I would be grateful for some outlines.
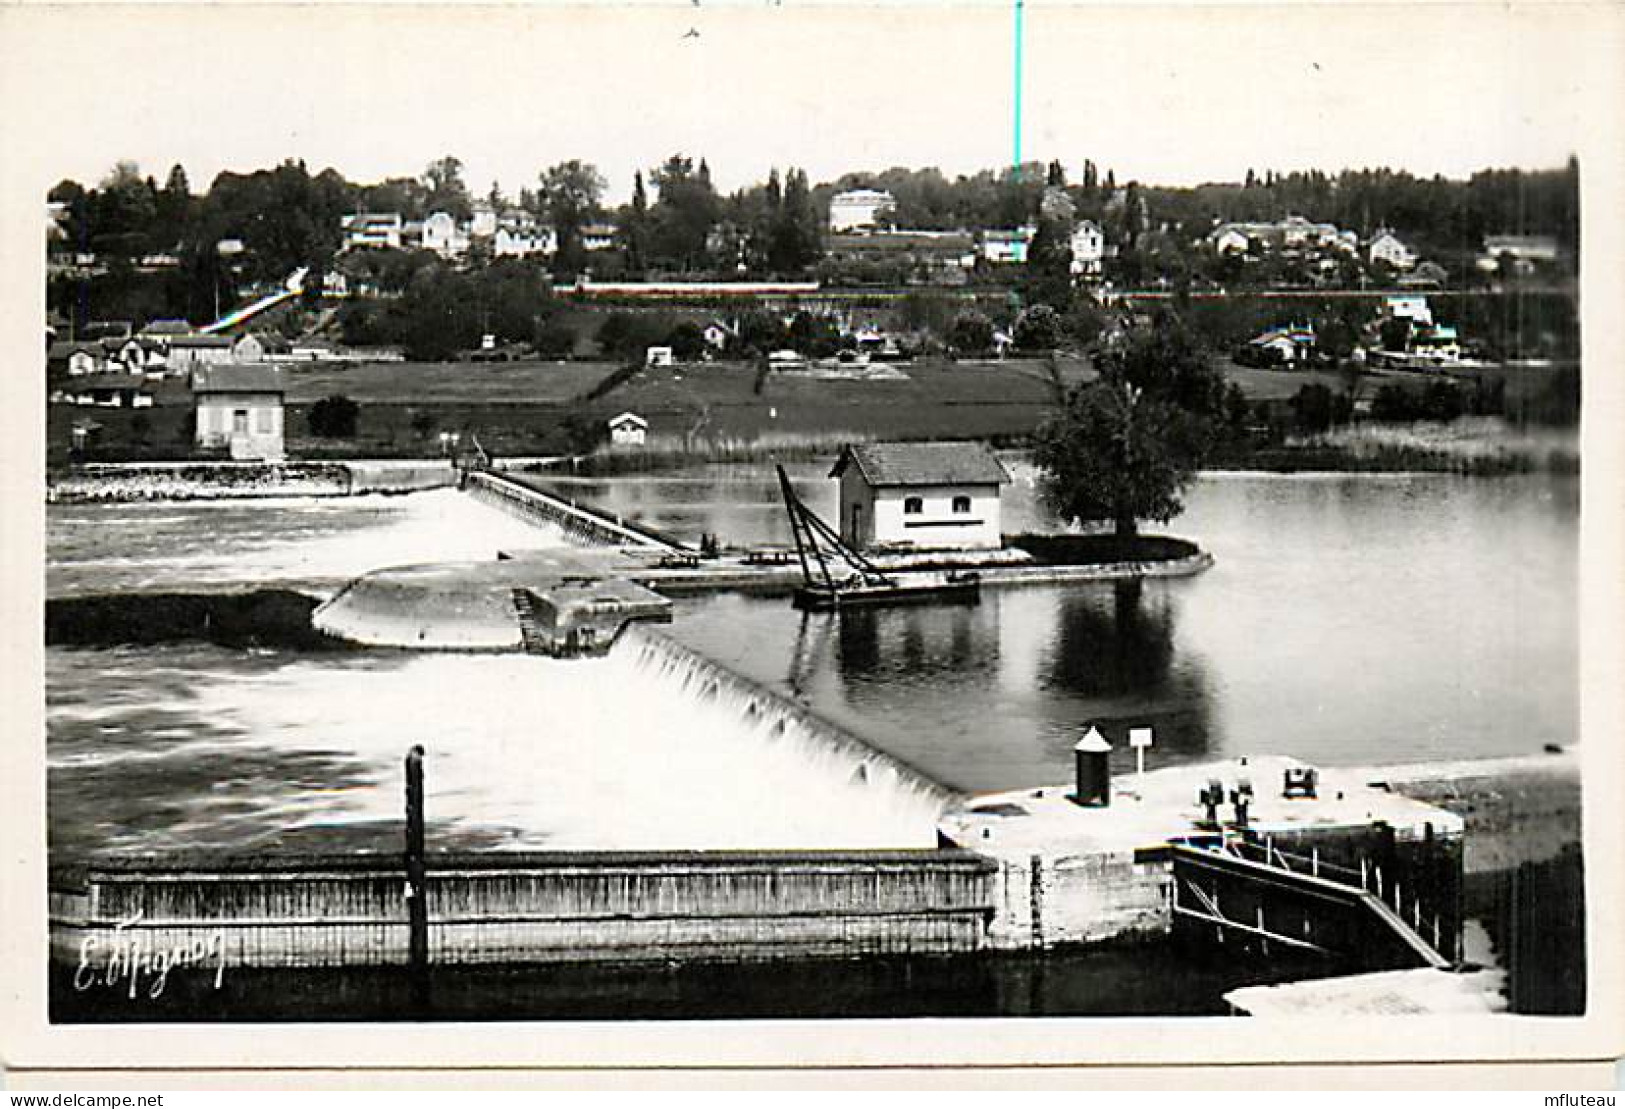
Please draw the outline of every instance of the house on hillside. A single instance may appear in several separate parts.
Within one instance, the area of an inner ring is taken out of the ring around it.
[[[228,364],[201,365],[194,371],[192,381],[196,420],[196,446],[207,449],[228,449],[232,459],[276,461],[284,457],[284,402],[286,389],[282,370],[274,365]]]
[[[832,233],[838,233],[877,228],[881,216],[895,208],[895,197],[888,191],[863,188],[836,193],[830,198],[829,229]]]
[[[1379,230],[1368,245],[1368,258],[1371,263],[1383,262],[1396,270],[1406,271],[1416,266],[1417,258],[1413,251],[1390,230],[1385,228]]]
[[[469,237],[449,212],[437,211],[430,214],[423,222],[421,234],[421,244],[424,249],[433,251],[444,257],[456,257],[467,252],[469,245]]]
[[[646,440],[648,421],[632,412],[623,412],[608,421],[611,443],[617,445],[643,446]]]
[[[401,213],[392,212],[388,213],[360,213],[345,215],[341,221],[344,248],[388,248],[399,249],[403,246],[404,224]]]
[[[1477,261],[1478,268],[1486,272],[1493,272],[1501,267],[1503,259],[1509,260],[1515,273],[1529,274],[1539,266],[1556,264],[1560,255],[1559,245],[1555,237],[1547,235],[1509,235],[1486,235],[1484,242],[1484,252]]]
[[[1070,238],[1071,258],[1070,271],[1075,277],[1101,274],[1106,245],[1102,229],[1094,221],[1085,219],[1077,223]]]
[[[1311,325],[1289,325],[1269,329],[1249,341],[1248,345],[1264,356],[1269,361],[1289,365],[1307,362],[1314,353],[1316,342],[1316,333]]]
[[[101,344],[96,342],[61,341],[51,344],[47,352],[48,369],[63,370],[73,376],[82,376],[101,372],[106,364],[106,356]]]
[[[266,342],[254,333],[245,333],[234,342],[231,348],[231,360],[241,363],[255,363],[264,361],[267,351]]]
[[[731,325],[719,320],[713,320],[707,324],[703,330],[704,341],[713,352],[721,352],[727,348],[729,344],[737,338],[737,330]]]
[[[1000,488],[1011,479],[987,445],[975,442],[883,443],[847,445],[829,475],[839,481],[839,528],[842,540],[854,548],[898,547],[927,548],[998,548],[1001,544]]]
[[[591,223],[580,227],[580,240],[583,249],[590,252],[609,250],[615,246],[615,226],[605,223]]]
[[[168,369],[176,371],[185,371],[194,369],[200,366],[226,363],[232,360],[232,341],[225,336],[197,334],[172,336],[168,341]]]
[[[1023,264],[1027,261],[1029,247],[1036,234],[1036,228],[1030,225],[1015,229],[993,229],[982,232],[981,255],[987,261],[994,264]]]
[[[1432,326],[1434,320],[1430,305],[1426,296],[1391,296],[1384,298],[1381,315],[1385,318],[1401,318],[1409,320],[1416,327]]]

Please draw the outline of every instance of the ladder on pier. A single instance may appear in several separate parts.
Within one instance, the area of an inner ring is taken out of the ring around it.
[[[551,654],[548,637],[541,631],[535,607],[535,596],[526,588],[512,588],[511,593],[512,602],[518,622],[524,651],[533,654]]]
[[[1373,891],[1324,876],[1293,869],[1280,860],[1251,858],[1230,848],[1173,844],[1172,907],[1175,931],[1223,946],[1269,954],[1273,946],[1285,952],[1329,957],[1359,964],[1364,970],[1447,969],[1454,964],[1438,950],[1439,938],[1430,943],[1420,932],[1420,912],[1411,923]]]

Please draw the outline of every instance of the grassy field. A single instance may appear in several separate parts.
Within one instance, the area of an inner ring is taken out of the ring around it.
[[[587,393],[619,366],[613,362],[546,362],[498,363],[364,363],[349,367],[316,364],[290,366],[287,376],[290,404],[309,403],[339,393],[363,404],[385,403],[432,405],[483,403],[531,403],[562,404]]]
[[[288,449],[295,457],[423,457],[438,454],[440,432],[471,434],[491,453],[510,457],[567,453],[580,442],[569,429],[594,428],[621,411],[634,411],[650,422],[650,441],[665,450],[723,455],[755,448],[858,438],[977,438],[1005,445],[1023,440],[1052,412],[1059,392],[1094,376],[1084,360],[1011,360],[1002,362],[923,360],[880,374],[835,378],[796,371],[763,372],[754,363],[728,362],[640,369],[601,396],[588,397],[620,368],[610,362],[479,364],[371,363],[350,368],[306,366],[289,370]],[[47,418],[49,461],[66,462],[70,427],[80,419],[101,423],[101,457],[182,458],[189,449],[190,396],[183,381],[160,385],[157,408],[139,411],[49,406]],[[1311,382],[1342,392],[1347,379],[1334,372],[1252,369],[1225,362],[1222,371],[1253,400],[1283,401]],[[353,439],[319,440],[307,435],[309,409],[317,400],[338,393],[360,404],[358,432]],[[1560,367],[1497,368],[1507,383],[1509,409],[1547,386]],[[1389,380],[1420,388],[1432,374],[1364,376],[1359,389],[1366,398]]]

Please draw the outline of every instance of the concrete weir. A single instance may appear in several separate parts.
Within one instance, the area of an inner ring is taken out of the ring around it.
[[[522,560],[430,564],[378,570],[356,579],[312,613],[312,625],[325,635],[360,645],[430,650],[522,651],[558,655],[603,652],[632,620],[670,620],[670,602],[653,591],[622,578],[608,577],[587,556],[548,550]]]

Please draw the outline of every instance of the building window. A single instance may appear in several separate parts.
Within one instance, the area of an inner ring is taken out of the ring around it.
[[[257,434],[268,435],[273,432],[273,413],[269,407],[262,407],[255,410],[255,430]]]
[[[248,411],[243,409],[238,409],[233,412],[232,423],[232,431],[234,435],[244,435],[248,433]]]
[[[956,514],[970,514],[972,502],[970,497],[965,495],[954,496],[952,503],[952,511]]]
[[[923,501],[921,497],[915,496],[905,497],[903,507],[904,515],[920,515],[923,511]]]

